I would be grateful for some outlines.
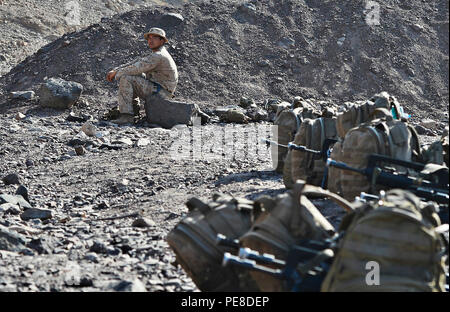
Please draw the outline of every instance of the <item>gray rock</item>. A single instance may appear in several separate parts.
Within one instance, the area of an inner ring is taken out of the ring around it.
[[[132,224],[133,227],[149,227],[156,226],[156,223],[152,220],[148,218],[139,218],[135,220],[134,221]]]
[[[45,236],[35,239],[33,239],[29,242],[26,245],[26,247],[30,248],[38,252],[38,254],[52,254],[55,246],[55,240],[50,237],[46,237]]]
[[[25,237],[15,232],[10,230],[4,226],[0,225],[0,250],[3,250],[15,252],[19,252],[25,249],[26,239]]]
[[[150,140],[145,138],[140,138],[140,140],[139,138],[135,144],[136,147],[144,147],[150,144]]]
[[[108,252],[108,247],[104,243],[99,241],[95,241],[91,247],[90,250],[92,252],[103,254],[107,254]]]
[[[197,115],[198,107],[196,104],[187,103],[183,102],[164,99],[158,96],[150,96],[146,98],[145,107],[146,115],[148,123],[153,124],[157,124],[164,128],[169,129],[178,124],[182,124],[191,125],[193,122],[193,118]]]
[[[25,221],[33,219],[37,219],[44,220],[52,218],[52,211],[50,210],[34,208],[29,208],[31,209],[28,209],[20,215],[21,219]]]
[[[23,197],[23,199],[25,199],[29,204],[28,190],[24,185],[20,185],[17,189],[15,195],[19,195]]]
[[[40,102],[41,106],[53,108],[58,109],[64,109],[71,108],[76,102],[80,96],[83,90],[83,86],[76,82],[70,81],[66,81],[62,79],[58,78],[49,78],[45,83],[41,84],[38,94],[40,98]]]
[[[128,292],[145,292],[147,291],[144,284],[139,280],[135,279],[131,281],[126,280],[120,281],[114,288],[115,291]]]
[[[286,38],[282,38],[278,43],[278,46],[282,47],[288,49],[286,48],[294,47],[295,45],[295,40],[291,38],[285,37]]]
[[[168,13],[163,16],[163,17],[166,23],[170,24],[170,26],[175,26],[183,22],[184,21],[184,17],[180,14],[176,13]]]
[[[18,205],[23,209],[29,209],[33,207],[20,195],[16,195],[0,194],[0,204],[9,203],[13,204]]]
[[[34,98],[35,96],[35,95],[34,91],[15,91],[17,92],[12,92],[10,93],[10,97],[16,99],[21,99],[30,100]]]
[[[2,179],[5,185],[16,184],[20,184],[20,180],[18,175],[14,173],[10,173],[12,174],[9,174]]]
[[[0,54],[0,62],[6,62],[7,60],[7,58],[2,54]]]
[[[14,204],[9,203],[5,203],[0,205],[0,214],[2,211],[7,214],[18,215],[22,212],[19,206]]]

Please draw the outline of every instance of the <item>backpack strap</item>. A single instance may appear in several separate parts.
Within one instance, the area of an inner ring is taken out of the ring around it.
[[[315,186],[307,184],[302,180],[297,180],[294,189],[294,193],[298,194],[300,200],[301,195],[309,196],[316,196],[324,198],[328,198],[336,203],[343,208],[348,212],[354,211],[354,209],[351,203],[342,197],[338,195],[327,190],[325,190],[320,187]]]
[[[414,150],[413,151],[413,155],[416,159],[416,161],[420,162],[424,162],[418,134],[415,128],[411,125],[407,123],[408,124],[406,124],[412,136],[413,142],[413,146]]]

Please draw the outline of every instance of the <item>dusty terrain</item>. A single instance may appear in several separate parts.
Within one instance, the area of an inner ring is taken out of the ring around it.
[[[281,176],[270,170],[271,162],[269,153],[250,158],[245,145],[235,144],[236,155],[231,160],[222,158],[181,159],[173,156],[170,149],[184,133],[192,133],[192,127],[176,127],[169,130],[148,127],[144,122],[134,126],[116,127],[102,120],[103,113],[116,104],[117,85],[106,82],[105,73],[112,68],[149,53],[141,34],[154,25],[166,29],[169,39],[169,50],[178,65],[180,80],[175,97],[198,103],[207,113],[218,106],[237,104],[242,96],[253,98],[258,105],[271,98],[292,101],[295,95],[340,103],[370,98],[373,94],[385,90],[397,97],[416,126],[428,118],[421,137],[423,144],[436,139],[448,122],[448,1],[385,1],[381,4],[379,25],[368,25],[363,1],[258,1],[92,1],[78,1],[81,11],[79,25],[67,25],[65,1],[3,1],[0,6],[0,88],[0,194],[14,194],[18,185],[1,182],[4,176],[15,173],[27,189],[31,206],[52,211],[52,217],[43,221],[36,219],[25,221],[20,218],[21,211],[13,208],[0,210],[0,225],[8,231],[22,235],[17,241],[17,250],[0,250],[0,291],[105,291],[130,290],[165,291],[196,291],[196,287],[179,266],[173,266],[174,255],[165,242],[165,236],[188,211],[184,204],[192,195],[208,201],[213,192],[224,192],[253,199],[262,194],[275,195],[285,191]],[[67,120],[69,112],[40,108],[38,98],[29,100],[9,99],[9,91],[37,90],[45,78],[58,77],[82,83],[84,91],[78,104],[70,111],[82,120]],[[239,143],[255,127],[268,127],[270,122],[235,125],[214,122],[201,127],[204,144],[230,127],[237,129]],[[91,121],[100,133],[98,138],[80,136],[80,128],[87,119]],[[322,211],[333,224],[337,224],[343,213],[336,207]],[[141,217],[149,218],[148,227],[133,227],[133,222]],[[81,142],[86,148],[85,154],[78,156],[73,147]],[[17,120],[18,111],[26,115]]]

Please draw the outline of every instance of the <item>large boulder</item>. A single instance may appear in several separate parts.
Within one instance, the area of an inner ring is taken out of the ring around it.
[[[196,117],[199,110],[198,106],[195,104],[188,103],[166,99],[153,95],[146,98],[145,105],[145,109],[147,121],[152,124],[156,124],[168,129],[178,124],[182,124],[191,125],[193,122],[193,118]]]
[[[80,96],[83,90],[83,86],[76,82],[70,81],[66,81],[60,78],[51,78],[42,83],[38,92],[41,106],[53,108],[58,109],[67,109],[72,107],[76,103]]]

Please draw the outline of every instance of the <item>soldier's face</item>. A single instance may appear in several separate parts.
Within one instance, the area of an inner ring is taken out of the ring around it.
[[[148,44],[151,49],[156,49],[163,45],[164,41],[165,40],[160,37],[155,35],[149,35],[147,38]]]

